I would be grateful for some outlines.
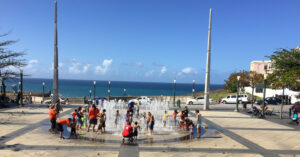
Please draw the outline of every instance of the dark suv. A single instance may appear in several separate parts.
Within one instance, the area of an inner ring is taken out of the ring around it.
[[[276,97],[269,97],[265,98],[265,104],[272,104],[277,105],[282,103],[281,99]],[[259,105],[263,104],[263,100],[258,100],[260,101],[257,101],[258,106]]]

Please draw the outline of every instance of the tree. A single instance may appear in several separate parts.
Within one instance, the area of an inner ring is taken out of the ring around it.
[[[261,74],[257,74],[256,72],[252,71],[250,71],[249,75],[250,85],[252,89],[252,95],[251,104],[251,108],[253,108],[254,98],[254,90],[256,87],[257,83],[263,83],[264,76]]]
[[[225,79],[225,90],[232,92],[237,92],[237,76],[240,76],[239,85],[243,90],[245,86],[249,86],[250,82],[249,80],[250,72],[244,71],[242,72],[236,73],[232,73],[226,81]]]
[[[1,102],[0,104],[5,104],[6,97],[5,80],[18,78],[17,77],[19,76],[19,72],[14,71],[13,68],[20,68],[26,65],[24,59],[22,59],[22,56],[25,54],[22,52],[18,52],[11,50],[10,51],[7,47],[18,42],[15,40],[3,40],[5,41],[0,41],[0,67],[1,87]],[[1,39],[2,38],[8,35],[8,33],[0,35]]]
[[[284,87],[288,87],[293,90],[300,90],[300,86],[298,82],[296,81],[300,79],[300,49],[293,49],[289,50],[285,49],[278,49],[280,50],[274,52],[271,56],[267,56],[271,61],[272,63],[273,73],[267,78],[272,80],[272,83],[270,84],[271,88],[275,88],[276,89]]]
[[[270,87],[274,89],[282,88],[283,90],[283,96],[284,94],[284,89],[287,88],[294,90],[300,90],[300,86],[298,81],[300,78],[300,49],[293,49],[289,50],[285,49],[278,49],[280,50],[274,52],[271,56],[267,56],[271,61],[272,63],[273,73],[268,76],[268,82],[270,82]],[[282,101],[280,113],[280,118],[282,118],[283,103],[287,101]]]

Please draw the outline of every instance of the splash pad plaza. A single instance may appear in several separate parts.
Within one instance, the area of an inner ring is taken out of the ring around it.
[[[136,104],[135,107],[139,106],[139,114],[137,114],[135,109],[133,110],[132,123],[133,125],[136,121],[140,127],[138,130],[138,135],[137,139],[132,143],[155,143],[172,142],[195,139],[197,136],[196,126],[192,129],[193,135],[190,134],[191,130],[185,131],[184,127],[180,128],[178,126],[179,119],[179,115],[177,116],[176,125],[172,116],[174,110],[171,110],[169,106],[172,105],[167,101],[160,101],[154,100],[149,103],[141,105]],[[95,142],[114,143],[122,143],[122,133],[123,129],[126,124],[126,114],[128,109],[128,105],[122,100],[117,101],[115,100],[107,101],[105,100],[96,107],[101,111],[106,110],[105,133],[101,133],[98,129],[99,121],[95,127],[96,132],[92,132],[92,128],[91,127],[88,133],[87,130],[88,120],[86,119],[88,112],[85,113],[83,128],[77,131],[77,135],[75,140],[86,140]],[[145,117],[148,112],[152,114],[155,120],[154,131],[153,135],[150,134]],[[201,135],[205,135],[210,134],[211,135],[216,132],[216,130],[210,129],[206,129],[202,128]],[[64,137],[70,137],[70,129],[65,126],[64,133]],[[189,114],[191,120],[192,118],[195,124],[195,114],[190,111]],[[166,125],[164,126],[163,120],[163,116],[166,111]],[[116,111],[119,111],[119,116],[116,121]],[[125,144],[127,143],[125,140]]]

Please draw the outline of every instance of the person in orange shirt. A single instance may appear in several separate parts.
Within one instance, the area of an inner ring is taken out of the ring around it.
[[[49,110],[49,119],[51,123],[51,129],[48,131],[54,132],[56,125],[57,113],[54,109],[54,106],[51,106]]]
[[[97,124],[97,116],[99,113],[99,108],[98,110],[94,104],[93,105],[92,107],[89,111],[89,124],[87,130],[88,133],[91,125],[92,125],[92,129],[94,133],[95,131],[95,127]]]
[[[71,127],[72,123],[71,124],[72,119],[70,118],[66,119],[61,119],[57,121],[57,127],[59,132],[60,130],[60,138],[64,138],[62,135],[64,130],[63,129],[63,125],[67,125],[67,126]]]

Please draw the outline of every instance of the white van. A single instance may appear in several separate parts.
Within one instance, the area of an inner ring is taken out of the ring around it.
[[[237,97],[236,99],[236,95],[228,95],[228,96],[222,99],[222,103],[224,104],[231,103],[236,103]],[[246,94],[241,94],[239,95],[238,96],[238,102],[241,103],[246,103],[250,102],[250,99],[248,95]]]

